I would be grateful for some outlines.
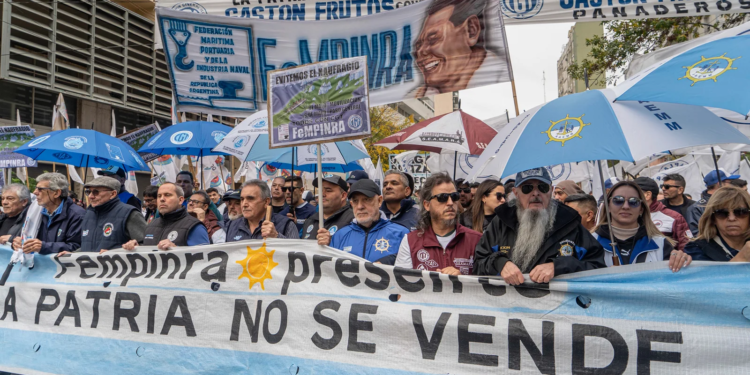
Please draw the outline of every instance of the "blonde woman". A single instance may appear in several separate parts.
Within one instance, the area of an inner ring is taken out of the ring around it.
[[[714,193],[708,202],[705,210],[699,221],[699,233],[695,240],[686,245],[685,251],[696,260],[706,261],[735,262],[746,262],[750,261],[750,204],[750,194],[745,190],[732,186],[727,186],[721,188]]]

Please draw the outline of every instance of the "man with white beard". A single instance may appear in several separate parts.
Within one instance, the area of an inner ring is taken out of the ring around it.
[[[550,175],[546,168],[537,168],[517,173],[513,193],[516,198],[496,208],[496,216],[485,231],[475,253],[474,266],[474,275],[500,275],[508,284],[517,285],[524,283],[524,273],[529,273],[529,278],[535,283],[548,283],[553,277],[564,274],[605,267],[603,248],[582,225],[580,221],[580,215],[574,210],[552,199]]]

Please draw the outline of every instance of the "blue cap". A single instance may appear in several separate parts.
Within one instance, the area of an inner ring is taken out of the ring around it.
[[[544,182],[551,185],[552,181],[548,169],[543,167],[541,168],[535,168],[520,172],[517,173],[515,180],[515,186],[519,186],[526,181],[534,179]]]
[[[712,170],[712,171],[705,175],[704,180],[706,187],[714,185],[719,183],[719,179],[717,178],[717,174],[716,170]],[[740,177],[739,175],[735,175],[727,176],[724,170],[720,168],[719,171],[719,176],[722,181],[739,179]]]
[[[123,178],[126,178],[126,174],[124,170],[123,169],[113,165],[111,165],[105,169],[101,169],[98,173],[99,175],[104,176],[110,176],[115,175],[119,176]]]
[[[363,170],[358,170],[350,172],[349,176],[347,180],[347,183],[352,184],[362,179],[369,179],[369,175]]]
[[[604,183],[605,189],[610,189],[616,184],[621,181],[616,177],[611,177],[613,178],[606,179]]]

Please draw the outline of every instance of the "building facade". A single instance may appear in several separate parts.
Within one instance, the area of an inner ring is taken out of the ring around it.
[[[586,39],[590,39],[595,36],[603,36],[603,25],[599,22],[580,22],[571,27],[568,33],[568,42],[563,48],[561,55],[557,63],[558,87],[558,97],[570,94],[586,91],[586,85],[584,79],[574,80],[568,73],[568,68],[574,63],[581,63],[588,55],[591,49],[586,43]],[[601,89],[606,87],[606,78],[604,73],[596,73],[589,76],[589,89]]]

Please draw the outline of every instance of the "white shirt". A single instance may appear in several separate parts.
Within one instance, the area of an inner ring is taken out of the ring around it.
[[[399,267],[413,269],[413,265],[411,257],[411,250],[408,241],[408,233],[402,240],[399,249],[396,260],[394,266]],[[438,241],[444,250],[450,242],[450,241],[454,239],[456,235],[455,229],[452,233],[444,237],[436,235]]]

